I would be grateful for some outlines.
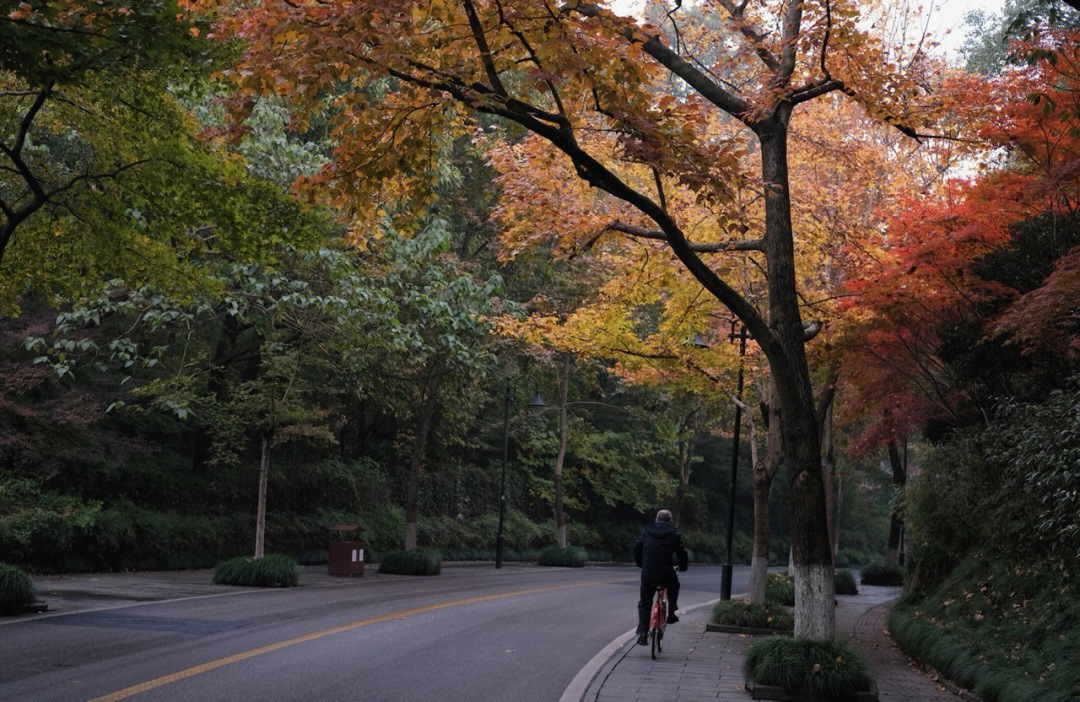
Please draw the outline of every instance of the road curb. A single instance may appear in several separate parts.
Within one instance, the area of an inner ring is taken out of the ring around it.
[[[584,702],[595,697],[603,683],[618,664],[634,647],[633,640],[636,632],[636,628],[618,636],[593,657],[577,674],[561,696],[559,702]],[[719,598],[678,610],[684,614],[715,605],[721,598]],[[741,593],[732,597],[743,597],[747,593]]]

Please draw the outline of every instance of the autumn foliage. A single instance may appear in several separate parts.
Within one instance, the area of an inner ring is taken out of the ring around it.
[[[999,344],[1051,363],[1075,367],[1080,347],[1080,249],[1075,224],[1080,196],[1080,113],[1075,97],[1080,87],[1080,46],[1076,33],[1046,33],[1033,44],[1016,46],[1017,53],[1034,57],[1029,64],[1014,67],[985,85],[969,100],[996,106],[982,111],[971,132],[985,145],[973,176],[949,180],[925,195],[905,197],[888,205],[888,226],[879,251],[862,255],[860,269],[846,284],[855,297],[845,305],[851,321],[852,345],[845,367],[851,390],[849,413],[874,416],[856,448],[867,449],[906,436],[929,419],[963,426],[985,398],[983,387],[957,375],[944,358],[959,329],[973,328],[972,344]]]

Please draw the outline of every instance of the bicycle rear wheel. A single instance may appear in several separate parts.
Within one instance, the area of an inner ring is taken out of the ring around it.
[[[649,632],[650,644],[650,654],[652,659],[656,659],[660,650],[660,643],[657,629],[653,629]]]

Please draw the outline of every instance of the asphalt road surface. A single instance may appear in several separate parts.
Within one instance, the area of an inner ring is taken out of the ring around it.
[[[606,644],[635,625],[637,570],[620,566],[561,569],[511,564],[496,572],[491,566],[447,566],[438,577],[372,576],[350,580],[322,580],[302,588],[265,590],[199,586],[201,596],[115,605],[54,616],[25,617],[0,625],[0,701],[108,700],[217,702],[346,700],[362,702],[455,701],[555,702],[578,671]],[[720,568],[694,565],[682,575],[681,608],[719,597]],[[747,568],[735,568],[734,593],[745,591]]]

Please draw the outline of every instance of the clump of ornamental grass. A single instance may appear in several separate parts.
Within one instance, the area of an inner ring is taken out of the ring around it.
[[[380,561],[378,573],[409,575],[437,575],[441,572],[442,554],[437,550],[425,548],[418,548],[407,551],[395,551],[384,554]]]
[[[872,563],[862,570],[861,582],[865,585],[894,586],[903,585],[904,575],[903,569],[898,566],[886,566],[881,563]]]
[[[290,556],[278,554],[269,554],[259,558],[249,557],[239,557],[219,562],[214,568],[213,582],[219,584],[264,587],[293,587],[297,585],[299,573],[299,567],[295,559]]]
[[[749,648],[744,665],[744,673],[747,679],[759,684],[780,687],[789,693],[814,695],[833,700],[842,700],[856,692],[870,690],[871,682],[865,663],[849,645],[835,640],[824,641],[776,636],[770,636],[756,640]]]
[[[794,606],[795,595],[794,582],[792,576],[781,573],[769,573],[766,579],[766,601],[773,603],[786,606]]]
[[[944,581],[928,593],[906,595],[890,612],[889,631],[902,650],[961,686],[970,689],[985,702],[1074,702],[1080,699],[1080,583],[1073,571],[1058,569],[1051,563],[1026,563],[995,553],[978,552],[968,557]]]
[[[10,615],[19,613],[24,606],[33,602],[36,596],[34,585],[29,575],[19,568],[8,564],[0,563],[0,615]]]
[[[834,578],[835,594],[840,595],[857,595],[858,592],[855,580],[852,574],[846,570],[837,570],[834,574]]]
[[[542,566],[567,567],[571,567],[575,568],[584,566],[588,559],[588,554],[584,549],[573,546],[569,546],[562,548],[555,546],[550,546],[540,551],[538,558],[538,564]]]
[[[771,629],[779,631],[789,631],[793,629],[794,623],[792,614],[782,606],[774,603],[758,604],[751,604],[744,601],[732,599],[719,601],[714,607],[711,620],[713,624],[737,627],[760,629]]]

